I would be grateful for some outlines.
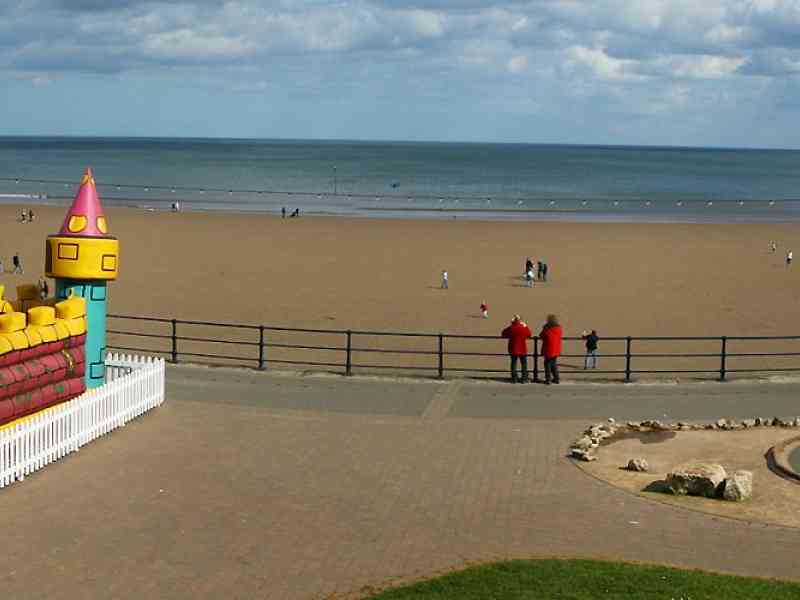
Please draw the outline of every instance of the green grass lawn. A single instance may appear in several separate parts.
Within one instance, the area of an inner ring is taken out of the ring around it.
[[[578,600],[613,599],[634,600],[638,599],[695,600],[708,599],[767,600],[800,599],[800,584],[705,573],[664,567],[582,560],[519,560],[475,567],[404,587],[387,590],[372,596],[372,600],[451,600],[499,600],[540,599]]]

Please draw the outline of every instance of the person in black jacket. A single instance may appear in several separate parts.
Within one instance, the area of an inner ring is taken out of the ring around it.
[[[582,334],[582,338],[585,340],[586,348],[585,364],[584,369],[596,369],[597,364],[598,336],[596,330],[592,330],[588,335],[585,330]]]

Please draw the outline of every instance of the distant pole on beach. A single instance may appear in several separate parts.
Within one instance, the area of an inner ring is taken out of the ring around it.
[[[336,165],[333,166],[334,180],[334,196],[337,196],[338,186],[337,169]]]

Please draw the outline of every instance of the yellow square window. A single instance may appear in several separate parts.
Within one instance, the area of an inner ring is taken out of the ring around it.
[[[104,254],[102,257],[101,269],[104,271],[115,271],[117,268],[117,257],[114,255]]]
[[[70,243],[58,243],[58,258],[68,260],[78,260],[78,255],[79,249],[78,244]]]

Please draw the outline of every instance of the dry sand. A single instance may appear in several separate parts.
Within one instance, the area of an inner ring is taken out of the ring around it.
[[[601,335],[772,335],[800,333],[800,263],[787,268],[783,255],[800,237],[800,224],[610,224],[412,220],[318,217],[283,220],[274,216],[195,213],[159,213],[128,209],[109,209],[110,232],[121,239],[121,274],[110,290],[110,311],[120,313],[290,326],[439,332],[496,335],[516,312],[537,329],[549,311],[559,314],[567,335],[579,335],[582,329],[596,328]],[[19,207],[0,207],[0,218],[5,224],[0,253],[8,270],[14,250],[22,252],[27,280],[34,281],[42,271],[45,235],[59,231],[65,208],[39,208],[35,224],[16,224]],[[550,267],[549,282],[526,289],[521,278],[525,257],[546,260]],[[439,290],[441,269],[450,273],[450,290]],[[11,291],[20,278],[4,274],[1,281]],[[489,302],[489,320],[478,317],[481,300]],[[778,243],[778,254],[768,252],[771,239]]]

